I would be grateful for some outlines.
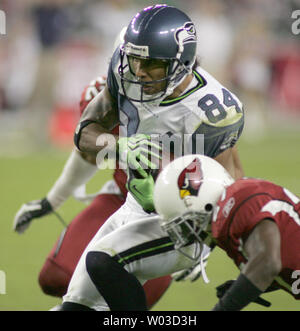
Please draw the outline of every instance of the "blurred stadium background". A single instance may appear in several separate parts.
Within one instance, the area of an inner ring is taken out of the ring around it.
[[[83,87],[98,75],[106,74],[108,61],[113,49],[113,41],[122,27],[127,25],[132,16],[142,8],[158,2],[139,0],[0,0],[0,9],[6,13],[6,35],[0,35],[0,172],[1,176],[0,205],[0,269],[6,274],[5,294],[0,290],[0,310],[47,310],[61,301],[42,294],[37,282],[38,273],[47,255],[63,228],[55,216],[51,215],[35,222],[25,235],[18,235],[12,232],[12,219],[22,203],[44,196],[58,176],[71,149],[73,131],[78,119],[78,104]],[[246,123],[244,133],[238,145],[247,176],[270,179],[300,195],[300,36],[292,33],[292,12],[300,7],[300,0],[178,0],[162,2],[181,8],[189,14],[197,26],[199,42],[198,50],[202,66],[238,95],[245,105]],[[154,310],[210,310],[216,302],[215,286],[239,274],[233,263],[217,248],[211,256],[207,270],[211,282],[206,286],[201,279],[194,283],[179,283],[173,285]],[[267,310],[299,310],[299,304],[285,292],[263,295],[274,304]],[[71,199],[58,211],[68,223],[83,208],[83,204]],[[101,171],[87,187],[91,192],[96,191],[111,175],[111,171]],[[252,303],[246,310],[265,310],[260,306]]]

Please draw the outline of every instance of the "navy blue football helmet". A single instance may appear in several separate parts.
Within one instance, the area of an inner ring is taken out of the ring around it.
[[[151,102],[156,100],[160,101],[172,94],[174,90],[184,79],[191,72],[196,59],[196,52],[197,38],[194,24],[188,16],[179,9],[165,5],[156,5],[145,8],[134,16],[127,28],[124,38],[124,41],[120,48],[120,53],[121,63],[119,67],[119,71],[123,92],[126,97],[132,101],[139,102]],[[141,82],[130,67],[130,57],[142,59],[152,59],[161,60],[166,63],[166,74],[164,78],[159,80],[154,80],[150,82]],[[154,95],[147,95],[143,92],[144,88],[148,84],[154,84],[164,82],[164,90]]]

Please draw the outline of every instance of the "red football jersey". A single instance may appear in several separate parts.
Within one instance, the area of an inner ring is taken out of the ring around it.
[[[300,199],[288,190],[284,188],[267,181],[258,179],[245,178],[237,181],[229,187],[219,201],[217,210],[212,222],[212,233],[214,238],[216,238],[219,246],[226,251],[227,255],[234,260],[235,264],[241,269],[243,265],[247,262],[247,257],[243,249],[244,244],[251,232],[258,223],[266,218],[274,220],[279,228],[281,239],[281,251],[282,269],[279,275],[272,284],[285,290],[292,294],[296,299],[300,299],[300,284],[299,280],[300,272]]]
[[[80,103],[80,114],[81,116],[83,112],[91,100],[105,87],[106,83],[106,79],[104,76],[100,77],[99,77],[90,83],[90,85],[86,87],[82,93]],[[124,196],[128,195],[127,194],[127,190],[125,184],[126,186],[127,177],[126,173],[122,170],[118,168],[114,171],[113,175],[114,179],[121,191]],[[118,126],[112,130],[112,134],[118,134],[119,130],[119,126]]]

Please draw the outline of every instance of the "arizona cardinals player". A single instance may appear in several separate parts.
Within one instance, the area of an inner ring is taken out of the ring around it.
[[[216,245],[223,249],[239,268],[241,272],[239,276],[225,292],[213,309],[214,311],[241,310],[250,303],[257,300],[262,293],[270,289],[282,289],[290,293],[296,299],[300,299],[300,291],[297,287],[300,267],[300,199],[287,189],[265,180],[250,178],[243,178],[234,182],[225,169],[213,159],[200,155],[192,155],[179,158],[165,168],[157,180],[154,195],[155,207],[161,218],[161,226],[168,233],[174,244],[176,249],[183,252],[187,244],[193,242],[203,247],[204,243],[212,247]]]

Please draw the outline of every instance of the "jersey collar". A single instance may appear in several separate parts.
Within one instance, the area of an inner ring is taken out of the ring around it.
[[[207,82],[206,81],[200,74],[200,73],[195,70],[193,70],[194,77],[196,78],[197,82],[196,86],[192,87],[194,88],[189,89],[184,93],[178,97],[173,99],[161,101],[160,106],[169,106],[181,101],[182,100],[198,90],[206,85]]]

